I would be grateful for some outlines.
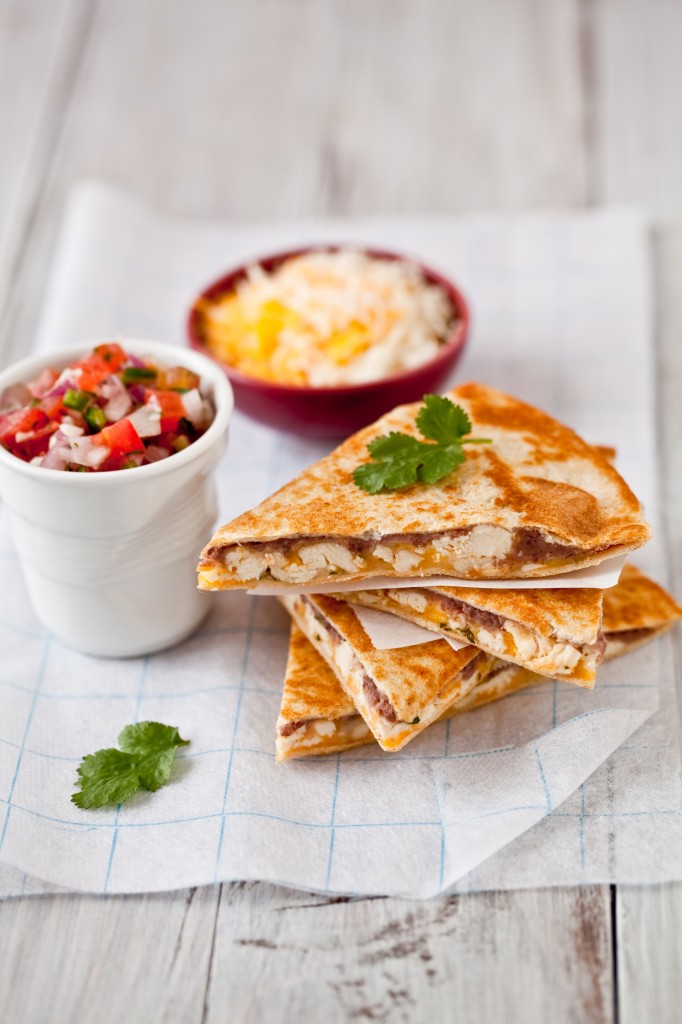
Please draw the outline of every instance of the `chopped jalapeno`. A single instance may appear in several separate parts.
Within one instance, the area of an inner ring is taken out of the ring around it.
[[[68,408],[79,411],[83,411],[90,402],[92,397],[88,392],[74,389],[68,389],[63,396],[63,404]]]
[[[107,421],[103,409],[96,405],[92,405],[86,409],[83,415],[86,421],[93,431],[101,431],[105,426]]]
[[[171,443],[174,450],[178,452],[188,447],[191,443],[188,438],[184,435],[178,435]]]
[[[157,376],[157,371],[149,367],[126,367],[122,372],[122,380],[125,385],[154,380]]]

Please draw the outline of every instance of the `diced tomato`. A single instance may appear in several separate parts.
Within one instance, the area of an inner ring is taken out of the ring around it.
[[[162,433],[176,431],[181,419],[186,416],[185,408],[181,396],[178,392],[154,389],[145,389],[145,404],[155,404],[161,411],[161,418],[160,425]]]
[[[28,385],[28,389],[33,397],[42,398],[53,386],[59,375],[57,371],[46,366],[41,372],[37,379]]]
[[[110,451],[110,458],[119,459],[133,452],[144,451],[144,444],[133,425],[127,417],[109,426],[104,427],[99,433],[92,436],[93,443],[107,447]]]
[[[109,369],[109,373],[116,373],[121,367],[128,357],[122,347],[117,343],[107,343],[97,346],[94,350],[94,354],[104,361],[107,365]]]
[[[28,461],[35,457],[44,455],[48,450],[50,437],[60,428],[58,424],[54,422],[50,422],[39,429],[31,432],[27,437],[22,437],[22,441],[15,441],[13,449],[15,454],[19,455]]]
[[[39,429],[48,423],[48,418],[44,411],[39,408],[25,407],[12,411],[0,417],[0,443],[7,447],[14,447],[16,443],[16,433],[29,433]]]
[[[73,369],[81,371],[76,377],[79,389],[85,391],[95,391],[106,378],[118,370],[127,357],[121,346],[116,343],[99,345],[90,356],[73,364]]]
[[[48,418],[52,421],[59,421],[64,413],[70,413],[71,410],[66,409],[63,403],[63,396],[54,396],[50,398],[44,398],[40,403],[39,408],[44,411]]]

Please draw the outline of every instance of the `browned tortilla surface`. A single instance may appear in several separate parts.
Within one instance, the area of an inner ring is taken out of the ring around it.
[[[368,460],[367,442],[394,429],[420,437],[415,422],[421,403],[398,407],[370,426],[353,435],[328,456],[313,465],[264,502],[219,529],[202,554],[200,572],[221,564],[221,553],[230,546],[303,537],[333,539],[396,537],[461,530],[480,525],[541,531],[578,550],[571,557],[571,568],[597,563],[607,556],[640,547],[651,536],[637,499],[606,457],[568,428],[538,409],[484,385],[469,383],[452,390],[447,396],[466,409],[473,423],[472,436],[491,438],[492,445],[466,446],[466,460],[457,470],[435,485],[418,484],[399,491],[370,495],[353,484],[352,470]],[[229,578],[199,585],[216,588],[252,585]],[[512,574],[517,577],[543,574],[538,569],[522,568]],[[417,569],[401,575],[419,575]],[[386,568],[382,574],[399,575]],[[343,578],[364,578],[361,573]]]

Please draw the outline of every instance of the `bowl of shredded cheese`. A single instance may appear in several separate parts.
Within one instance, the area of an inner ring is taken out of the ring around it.
[[[236,268],[203,290],[191,307],[187,325],[189,343],[221,365],[233,386],[237,407],[249,416],[281,429],[324,437],[341,436],[366,424],[397,404],[419,400],[424,394],[437,389],[459,360],[466,342],[469,318],[467,304],[458,288],[442,275],[405,256],[379,250],[324,246],[277,254]]]

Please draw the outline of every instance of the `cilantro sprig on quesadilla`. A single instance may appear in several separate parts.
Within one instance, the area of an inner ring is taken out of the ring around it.
[[[423,397],[423,404],[416,418],[416,424],[425,441],[395,430],[376,438],[368,443],[368,450],[373,460],[356,468],[353,473],[353,480],[359,488],[371,494],[398,489],[419,482],[435,484],[457,468],[465,459],[463,444],[489,444],[491,439],[466,437],[472,430],[471,420],[463,408],[444,396],[429,394]]]

